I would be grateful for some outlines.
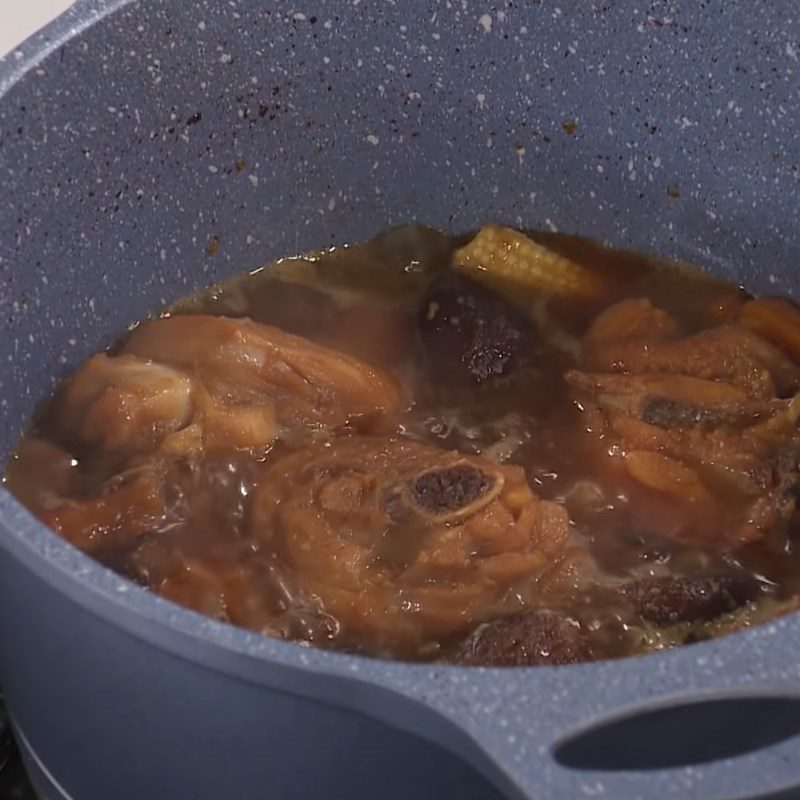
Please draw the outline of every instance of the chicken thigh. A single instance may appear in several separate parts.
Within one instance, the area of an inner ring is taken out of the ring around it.
[[[407,646],[457,634],[489,616],[513,593],[515,603],[524,606],[559,582],[553,579],[565,554],[569,532],[565,507],[539,499],[530,489],[520,468],[498,465],[477,456],[467,456],[406,439],[363,437],[342,438],[291,452],[271,463],[255,491],[250,511],[251,534],[286,563],[307,594],[318,598],[327,612],[339,620],[345,633],[357,633],[378,648],[390,644]]]
[[[800,455],[796,442],[797,422],[800,412],[800,370],[787,355],[752,331],[734,322],[684,336],[677,322],[642,298],[623,301],[600,314],[584,338],[581,369],[567,372],[566,379],[585,414],[587,427],[600,443],[604,457],[623,462],[629,476],[652,491],[670,495],[691,517],[677,534],[682,538],[737,545],[763,537],[770,528],[793,513]]]

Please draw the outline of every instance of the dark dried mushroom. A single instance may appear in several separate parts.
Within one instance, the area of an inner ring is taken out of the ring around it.
[[[540,610],[483,624],[465,640],[453,658],[454,663],[467,666],[512,666],[561,665],[591,660],[593,656],[591,650],[577,621],[563,614],[553,611]]]
[[[528,353],[533,339],[533,328],[526,316],[503,298],[470,279],[447,272],[436,279],[429,287],[423,298],[418,319],[422,347],[431,376],[437,383],[479,384],[508,375],[517,363],[523,360]]]
[[[715,576],[686,576],[651,578],[634,581],[622,587],[621,591],[640,616],[645,620],[661,626],[687,622],[707,621],[726,613],[734,611],[761,594],[761,587],[754,579],[733,575]]]

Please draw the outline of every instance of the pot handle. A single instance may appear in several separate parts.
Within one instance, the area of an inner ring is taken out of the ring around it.
[[[800,685],[776,685],[764,687],[740,686],[730,690],[673,695],[594,715],[589,721],[565,726],[555,739],[544,738],[538,725],[527,741],[512,732],[500,737],[496,726],[463,725],[502,774],[502,780],[485,769],[481,769],[512,800],[550,800],[611,797],[615,800],[678,800],[789,800],[800,796],[800,755],[797,737],[800,733]],[[515,727],[508,720],[499,727],[511,732]],[[536,710],[531,706],[529,719],[536,720]]]

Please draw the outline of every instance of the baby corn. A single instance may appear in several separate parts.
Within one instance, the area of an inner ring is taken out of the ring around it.
[[[522,233],[507,227],[491,224],[483,227],[469,243],[454,253],[454,267],[496,289],[498,283],[506,288],[535,289],[555,294],[589,296],[598,292],[600,286],[598,278],[583,267],[534,241]]]

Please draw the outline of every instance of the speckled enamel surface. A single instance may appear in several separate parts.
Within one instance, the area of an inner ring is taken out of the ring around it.
[[[464,231],[491,217],[517,225],[561,230],[694,261],[759,288],[795,292],[800,260],[800,11],[790,2],[471,2],[301,1],[296,3],[82,0],[74,10],[0,63],[0,437],[4,457],[35,405],[58,378],[129,323],[189,290],[286,254],[365,238],[393,224],[423,222]],[[0,493],[1,547],[60,580],[66,593],[161,642],[255,680],[263,660],[293,666],[286,679],[297,691],[315,693],[314,672],[346,677],[349,703],[447,743],[520,798],[736,798],[800,779],[800,757],[794,741],[733,761],[645,774],[572,772],[555,764],[550,748],[555,739],[595,718],[643,702],[744,688],[800,692],[800,619],[791,617],[740,635],[654,657],[566,668],[496,671],[388,664],[294,647],[225,626],[176,608],[98,567],[34,523],[10,498]],[[435,712],[418,714],[408,698]]]

